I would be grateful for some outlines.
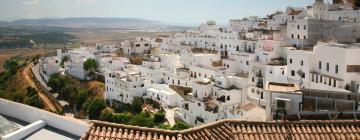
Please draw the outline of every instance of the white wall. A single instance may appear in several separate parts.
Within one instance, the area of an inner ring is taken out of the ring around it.
[[[72,118],[59,115],[49,112],[33,107],[10,101],[4,99],[0,99],[0,113],[8,116],[17,119],[31,123],[41,120],[45,121],[47,125],[52,127],[80,137],[89,129],[90,125],[87,123],[81,120],[79,120]]]

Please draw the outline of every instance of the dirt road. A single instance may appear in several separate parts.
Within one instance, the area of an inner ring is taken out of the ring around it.
[[[29,68],[31,68],[31,64],[28,64],[22,72],[22,74],[31,87],[35,88],[38,92],[39,96],[43,102],[45,106],[49,108],[52,111],[57,112],[57,110],[55,106],[51,101],[52,100],[48,99],[46,95],[44,94],[46,93],[42,93],[42,89],[41,91],[39,86],[38,88],[37,85],[35,83],[34,78],[33,80],[30,76],[31,69]]]

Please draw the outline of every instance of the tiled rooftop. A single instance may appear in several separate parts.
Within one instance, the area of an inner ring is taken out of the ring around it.
[[[173,131],[150,128],[145,128],[133,126],[96,121],[93,121],[90,130],[80,139],[85,140],[116,140],[118,139],[135,140],[149,139],[154,140],[219,140],[266,139],[290,139],[294,140],[307,139],[311,140],[320,139],[324,140],[343,139],[360,139],[360,121],[351,120],[311,121],[283,122],[285,121],[275,122],[250,122],[238,120],[223,120],[181,131]]]

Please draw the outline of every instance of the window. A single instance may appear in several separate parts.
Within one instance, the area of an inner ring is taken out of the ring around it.
[[[339,69],[338,65],[335,65],[335,73],[338,74],[338,67]]]
[[[301,60],[300,63],[300,65],[303,65],[303,60]]]
[[[326,71],[329,71],[329,63],[327,63],[326,66]]]
[[[289,63],[292,64],[292,59],[289,59]]]
[[[307,27],[308,26],[304,25],[304,30],[308,29],[307,28]]]
[[[320,83],[322,83],[323,79],[322,81],[323,77],[321,75],[320,78]]]
[[[291,34],[291,38],[294,38],[294,34]]]
[[[360,65],[347,65],[347,72],[360,72]]]
[[[318,65],[319,69],[320,70],[321,70],[322,64],[320,60],[319,62],[319,67]]]
[[[307,39],[306,35],[305,37],[304,35],[303,39]]]
[[[198,106],[201,106],[200,102],[199,104],[198,102]]]
[[[303,79],[305,78],[305,74],[304,72],[301,76]]]
[[[297,28],[300,29],[300,25],[298,25]]]
[[[297,39],[300,39],[300,35],[298,33]]]
[[[293,69],[291,72],[291,76],[295,76],[295,71]]]
[[[246,65],[249,65],[249,61],[246,61]]]

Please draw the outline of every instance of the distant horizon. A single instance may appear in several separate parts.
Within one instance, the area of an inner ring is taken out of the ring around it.
[[[161,21],[167,23],[180,24],[198,24],[208,20],[213,20],[220,24],[228,23],[228,20],[233,19],[240,19],[245,17],[254,16],[265,17],[268,13],[273,13],[280,10],[283,11],[288,7],[305,7],[313,4],[315,0],[303,0],[299,1],[293,0],[273,0],[269,1],[257,0],[250,1],[246,0],[174,0],[158,0],[154,1],[142,0],[45,0],[2,0],[0,3],[0,21],[5,21],[9,22],[22,19],[33,19],[56,18],[75,18],[84,17],[107,18],[131,18],[151,20]]]

